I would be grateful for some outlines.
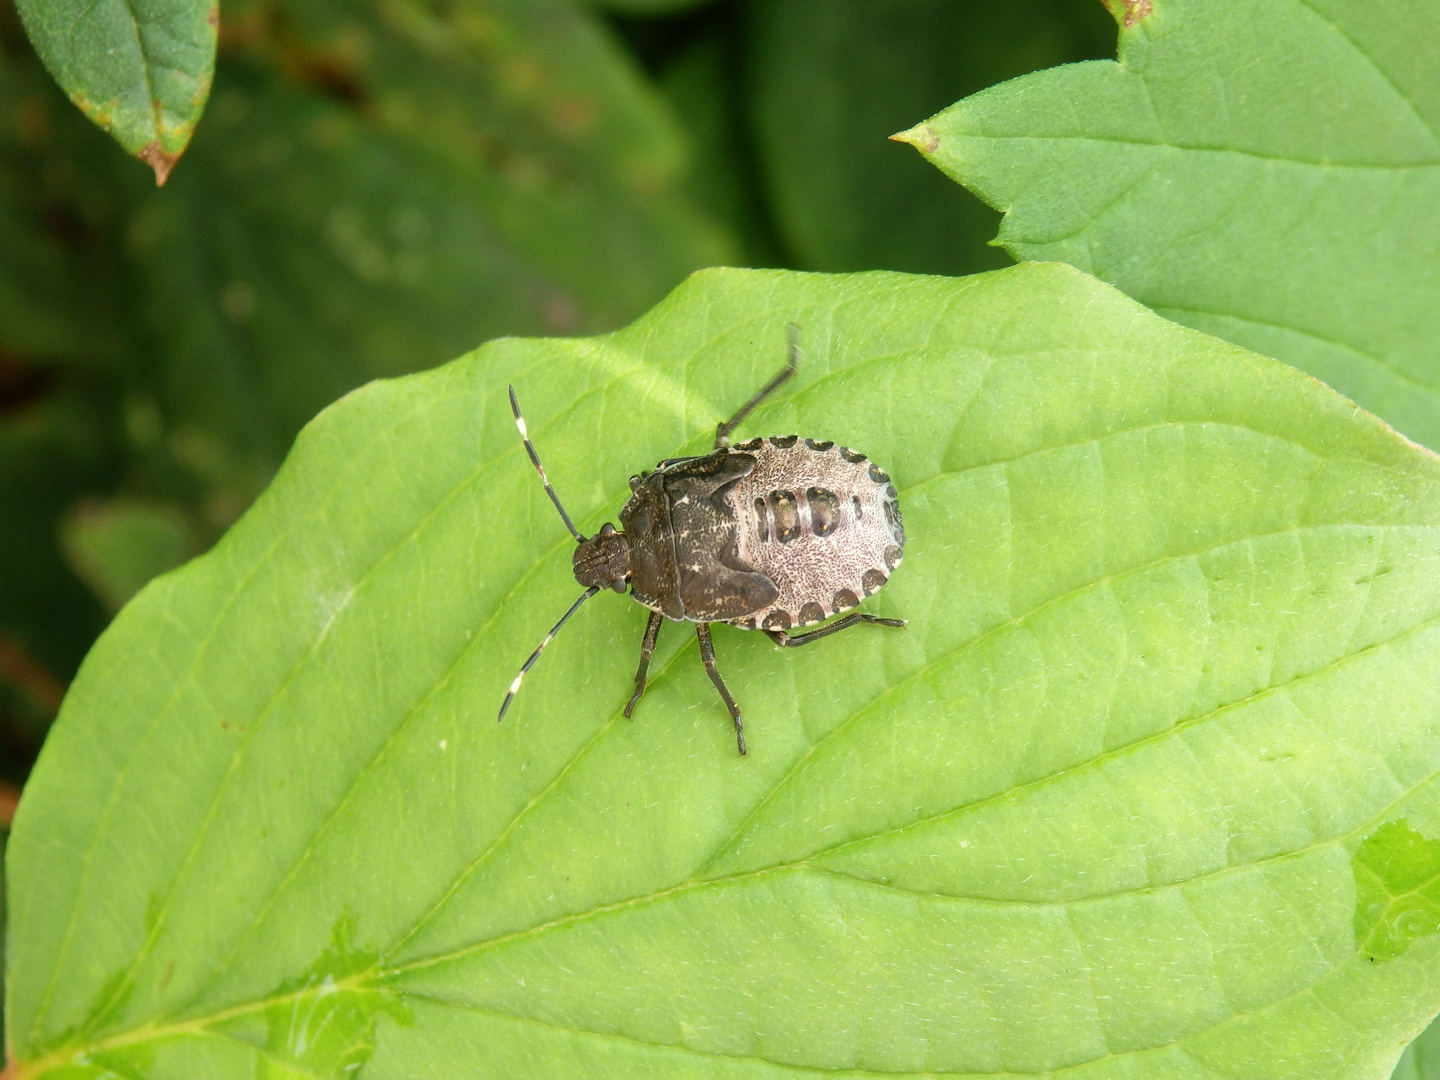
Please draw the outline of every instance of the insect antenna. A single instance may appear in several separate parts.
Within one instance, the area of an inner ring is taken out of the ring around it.
[[[551,629],[523,665],[511,684],[497,716],[497,723],[502,721],[525,676],[538,659],[545,648],[553,639],[566,622],[583,603],[600,591],[600,586],[592,586],[585,591],[570,607]]]
[[[544,468],[535,449],[528,436],[527,428],[519,407],[513,386],[509,386],[509,397],[516,424],[530,459],[541,479],[545,489],[567,528],[578,543],[583,543],[586,538],[578,532],[549,481]]]

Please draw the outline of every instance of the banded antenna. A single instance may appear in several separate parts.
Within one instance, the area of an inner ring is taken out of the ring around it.
[[[567,528],[578,543],[583,543],[586,538],[578,532],[549,481],[542,463],[531,441],[512,385],[508,388],[510,401],[516,424],[531,462],[538,474],[547,493]],[[497,716],[497,723],[502,721],[511,703],[521,686],[524,677],[537,661],[543,651],[578,608],[600,590],[600,586],[591,586],[579,597],[552,628],[523,665],[511,684]]]
[[[502,721],[511,703],[521,686],[524,677],[536,662],[545,648],[554,638],[563,625],[578,609],[586,601],[600,591],[600,586],[590,586],[575,602],[552,628],[523,665],[511,684],[497,716],[497,723]]]
[[[525,422],[521,413],[513,386],[508,387],[510,401],[516,424],[531,462],[539,475],[545,490],[554,505],[567,528],[578,543],[583,543],[586,538],[577,530],[548,479],[546,472],[532,443],[529,438]]]

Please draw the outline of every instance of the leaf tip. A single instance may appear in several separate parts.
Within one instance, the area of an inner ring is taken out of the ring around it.
[[[138,154],[139,159],[150,165],[155,172],[157,187],[164,185],[172,169],[179,159],[179,153],[171,154],[164,151],[158,140],[152,140]]]
[[[925,155],[932,155],[938,150],[940,143],[939,137],[932,126],[927,121],[910,129],[889,136],[889,140],[905,143],[913,146]]]
[[[1124,30],[1131,29],[1153,12],[1153,0],[1102,0],[1106,7]]]

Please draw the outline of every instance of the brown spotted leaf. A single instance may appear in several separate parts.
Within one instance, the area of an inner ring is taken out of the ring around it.
[[[16,0],[28,34],[47,67],[73,101],[90,119],[110,133],[128,152],[149,164],[162,186],[187,145],[209,95],[214,67],[219,10],[216,0]]]

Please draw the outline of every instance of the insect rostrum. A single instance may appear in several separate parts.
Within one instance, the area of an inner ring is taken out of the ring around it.
[[[579,534],[553,489],[526,430],[512,386],[509,398],[526,450],[560,516],[578,543],[573,558],[574,577],[586,589],[530,655],[511,685],[498,714],[502,720],[525,675],[561,627],[585,601],[606,587],[631,596],[650,610],[633,693],[623,712],[629,718],[645,688],[648,666],[663,619],[694,622],[704,665],[733,719],[740,755],[746,753],[741,711],[717,669],[708,624],[719,621],[744,629],[760,629],[780,646],[798,647],[863,622],[903,628],[905,621],[854,612],[806,634],[788,632],[850,609],[881,588],[901,561],[905,539],[897,492],[888,475],[861,453],[831,443],[792,435],[753,439],[731,447],[728,436],[753,408],[794,374],[800,362],[796,328],[791,325],[789,364],[717,429],[714,451],[702,456],[662,460],[653,470],[630,478],[631,498],[620,511],[621,531],[608,522],[590,539]]]

